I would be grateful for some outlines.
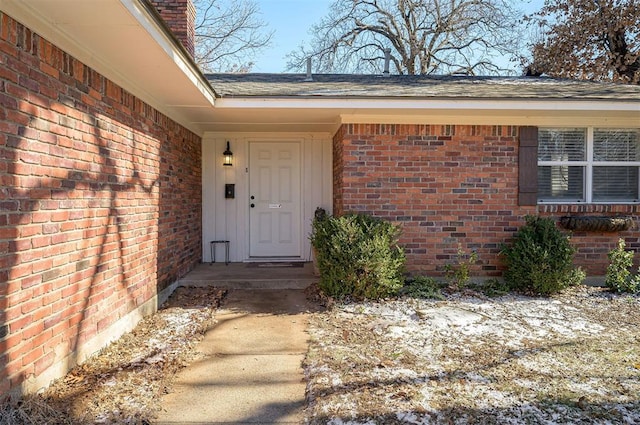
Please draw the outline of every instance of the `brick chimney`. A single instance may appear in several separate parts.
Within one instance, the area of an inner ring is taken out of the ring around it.
[[[195,25],[196,11],[194,6],[192,0],[150,0],[150,2],[157,10],[167,25],[193,58],[195,55]]]

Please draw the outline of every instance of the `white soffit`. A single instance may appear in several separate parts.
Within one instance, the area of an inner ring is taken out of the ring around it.
[[[149,13],[140,0],[0,0],[0,9],[35,32],[152,106],[198,134],[202,134],[203,128],[196,123],[204,121],[213,113],[214,93],[197,69]]]

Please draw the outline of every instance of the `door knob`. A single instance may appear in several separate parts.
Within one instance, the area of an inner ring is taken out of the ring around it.
[[[252,200],[255,199],[255,196],[251,195],[250,199]]]
[[[255,206],[255,204],[251,203],[250,206],[252,208],[256,207]]]

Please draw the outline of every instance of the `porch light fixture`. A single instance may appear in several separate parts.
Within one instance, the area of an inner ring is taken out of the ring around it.
[[[230,150],[230,143],[231,142],[227,141],[226,149],[223,153],[224,160],[223,165],[226,166],[232,166],[233,153]]]

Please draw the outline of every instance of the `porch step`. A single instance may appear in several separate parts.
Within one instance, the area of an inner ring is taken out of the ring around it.
[[[271,280],[267,279],[243,280],[197,280],[183,279],[179,281],[179,286],[192,287],[211,286],[228,289],[304,289],[317,281],[317,279],[297,279],[287,280],[275,279]]]
[[[199,265],[178,282],[180,286],[212,286],[229,289],[303,289],[314,283],[320,279],[313,274],[313,267],[311,263],[306,263],[301,267],[271,267],[263,268],[245,263],[231,263],[227,266],[223,263],[205,263]]]

